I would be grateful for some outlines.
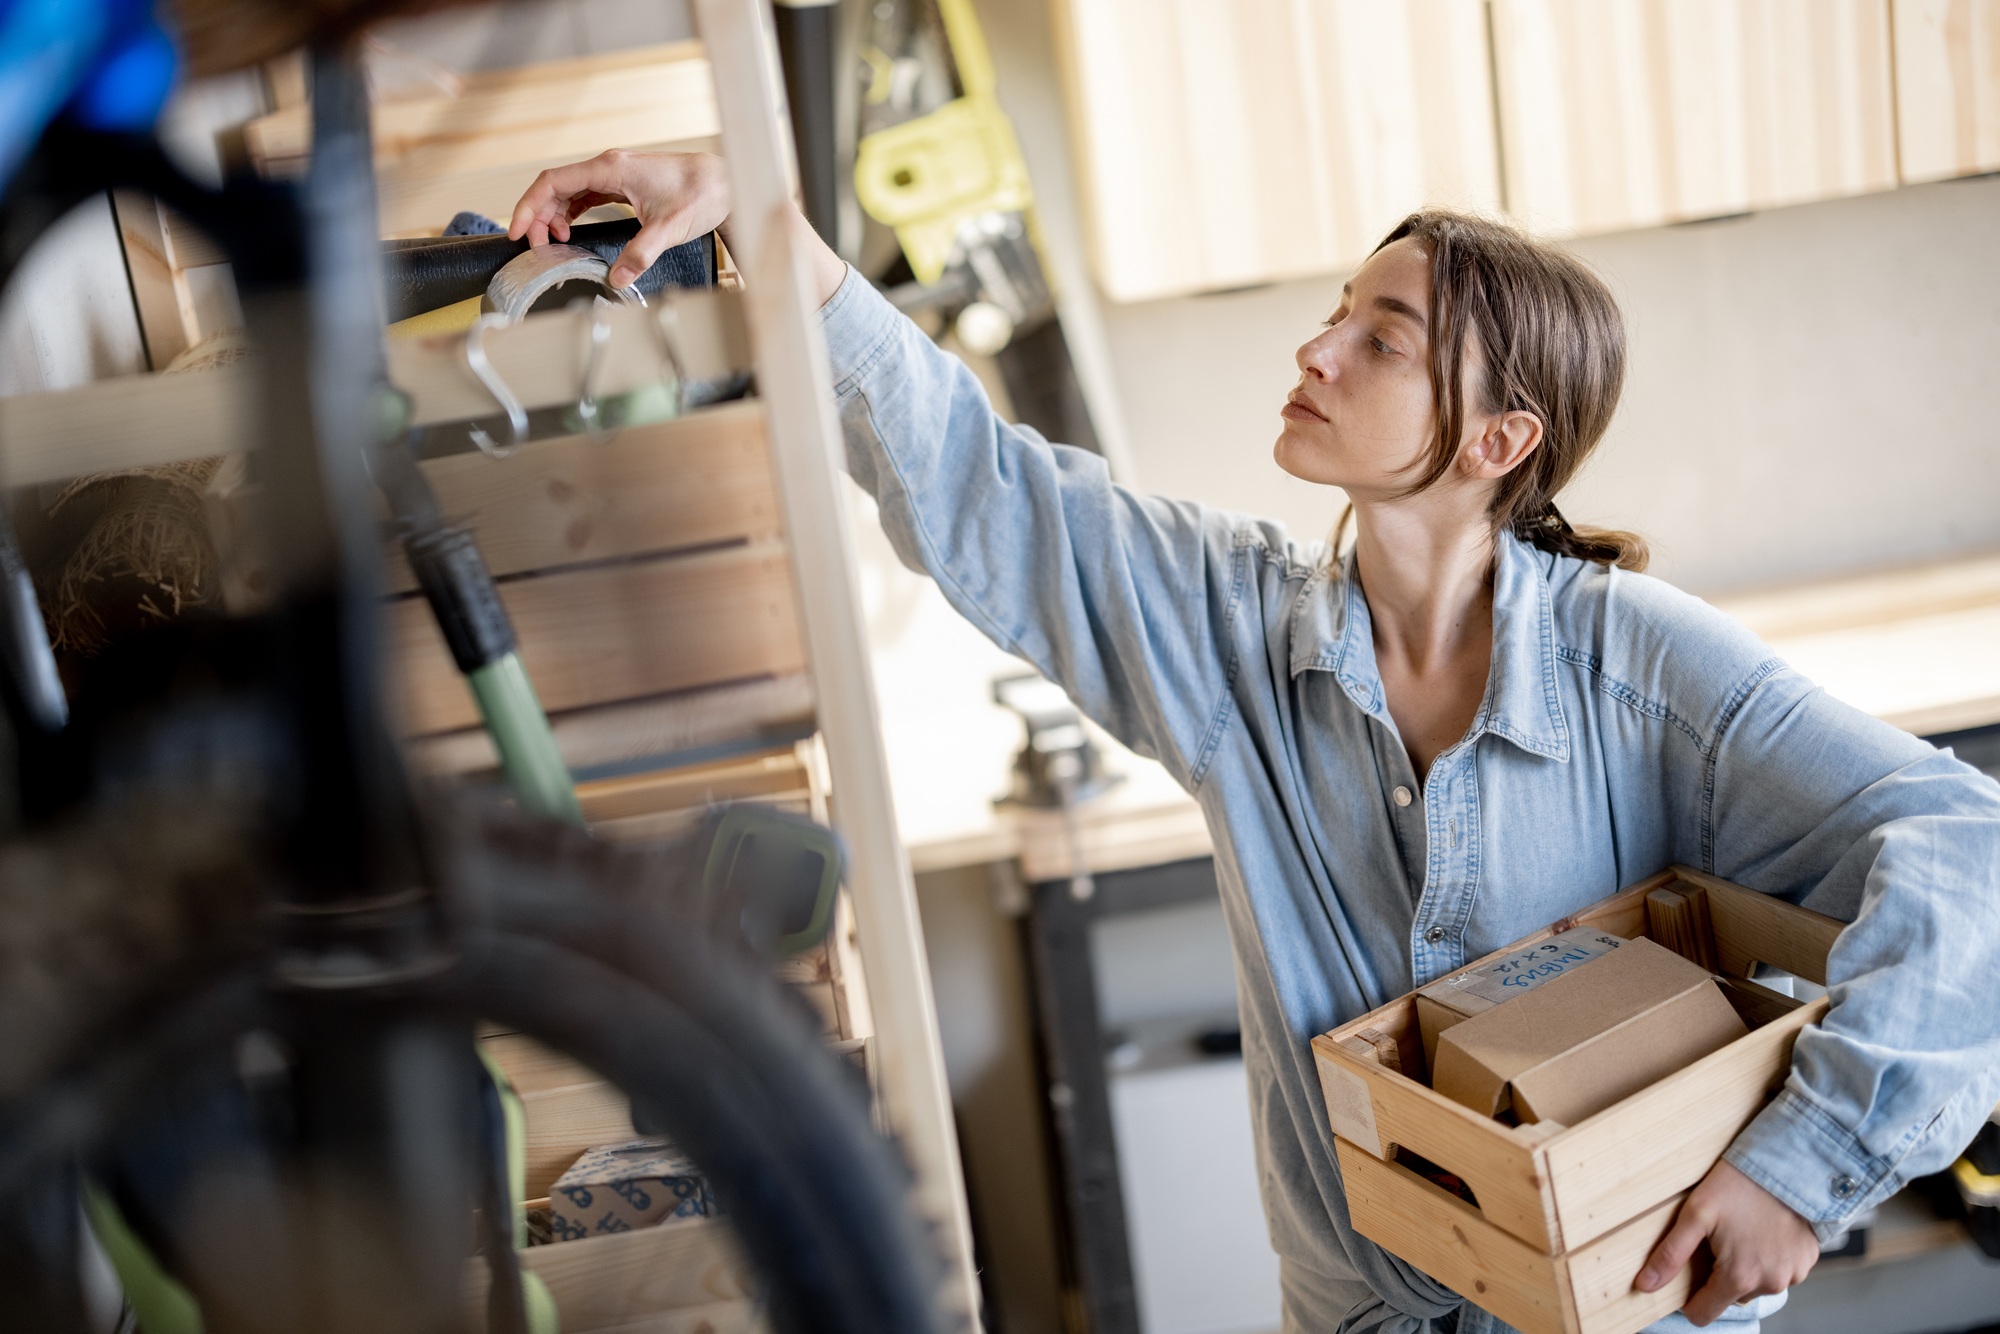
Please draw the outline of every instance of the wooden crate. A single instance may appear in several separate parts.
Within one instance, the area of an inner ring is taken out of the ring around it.
[[[1631,1282],[1686,1195],[1784,1081],[1796,1035],[1826,1013],[1825,999],[1798,1006],[1748,982],[1724,986],[1752,1029],[1747,1036],[1573,1127],[1547,1122],[1510,1128],[1430,1090],[1412,994],[1314,1039],[1313,1046],[1355,1228],[1527,1334],[1627,1334],[1683,1306],[1692,1288],[1689,1270],[1655,1294],[1636,1293]],[[1743,980],[1759,962],[1824,985],[1826,959],[1842,923],[1678,866],[1501,950],[1492,958],[1575,926],[1592,926],[1629,939],[1648,934],[1646,896],[1664,887],[1705,893],[1718,973]],[[1476,1207],[1419,1176],[1397,1158],[1401,1148],[1460,1176],[1479,1201]]]

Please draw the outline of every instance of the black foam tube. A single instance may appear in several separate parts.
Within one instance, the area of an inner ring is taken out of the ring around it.
[[[829,245],[838,245],[838,175],[835,137],[834,28],[839,6],[828,3],[794,4],[779,3],[771,10],[780,52],[805,212],[813,227]]]
[[[384,243],[388,320],[399,320],[484,294],[494,275],[508,262],[528,249],[528,242],[499,235],[441,238]],[[634,285],[648,298],[667,287],[708,287],[716,282],[716,252],[712,233],[665,251]],[[640,228],[636,218],[575,225],[569,240],[611,263]]]

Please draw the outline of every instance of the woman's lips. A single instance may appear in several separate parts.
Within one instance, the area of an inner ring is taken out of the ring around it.
[[[1297,392],[1288,396],[1284,406],[1281,410],[1281,415],[1294,420],[1314,420],[1324,422],[1328,419],[1314,409]]]

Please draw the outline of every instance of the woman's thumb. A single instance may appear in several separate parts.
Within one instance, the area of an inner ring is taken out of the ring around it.
[[[622,288],[632,285],[643,275],[670,245],[670,225],[664,221],[646,224],[626,245],[611,268],[608,279],[613,288]]]

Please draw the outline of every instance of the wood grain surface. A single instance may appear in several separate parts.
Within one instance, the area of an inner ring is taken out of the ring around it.
[[[1357,262],[1402,215],[1427,202],[1493,210],[1500,202],[1484,6],[1479,0],[1337,0],[1307,5],[1278,0],[1057,0],[1054,17],[1096,275],[1107,296],[1125,302],[1333,271]]]
[[[1508,210],[1532,229],[1552,234],[1593,233],[1729,214],[1893,186],[1897,182],[1888,0],[1492,0],[1493,45]]]
[[[1902,181],[1915,182],[2000,170],[2000,0],[1891,0],[1894,28],[1898,139]]]

